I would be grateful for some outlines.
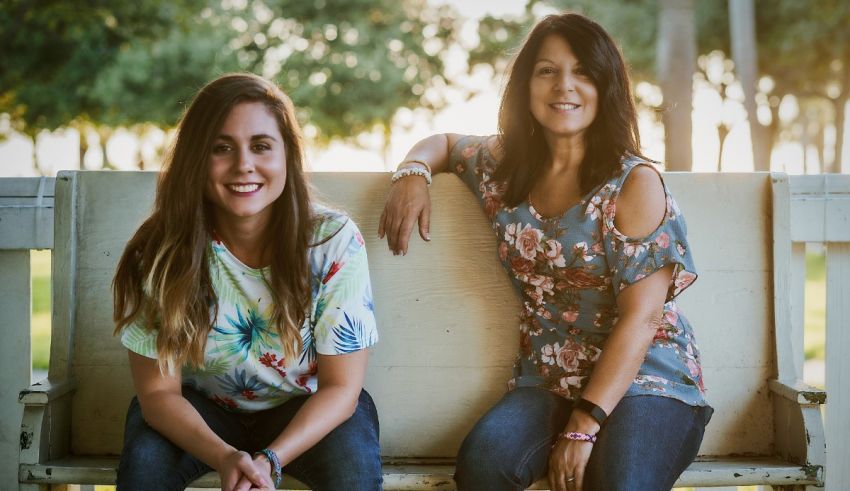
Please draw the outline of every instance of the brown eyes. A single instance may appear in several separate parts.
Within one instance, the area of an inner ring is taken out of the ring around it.
[[[229,144],[217,144],[212,148],[212,153],[216,155],[220,155],[228,153],[234,151],[234,147]],[[262,153],[271,150],[271,146],[266,143],[256,143],[252,144],[250,148],[252,152],[257,153]]]

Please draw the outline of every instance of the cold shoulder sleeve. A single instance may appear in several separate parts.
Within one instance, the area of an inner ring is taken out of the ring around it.
[[[666,210],[660,225],[646,237],[628,237],[615,227],[615,218],[619,193],[629,172],[638,165],[649,165],[647,164],[626,165],[616,185],[610,188],[612,193],[602,211],[602,223],[603,243],[612,277],[612,283],[615,295],[619,294],[622,290],[670,264],[675,265],[673,274],[666,301],[670,301],[696,281],[697,275],[687,238],[687,230],[684,218],[665,183]]]

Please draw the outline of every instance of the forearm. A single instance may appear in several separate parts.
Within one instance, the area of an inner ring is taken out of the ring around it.
[[[191,403],[178,393],[150,394],[142,406],[143,417],[149,425],[176,445],[190,454],[199,459],[219,472],[220,462],[227,456],[237,450],[228,444],[212,431]]]
[[[608,415],[612,412],[633,382],[644,360],[655,333],[653,317],[633,315],[621,317],[613,328],[611,334],[605,344],[602,352],[594,367],[592,375],[581,396],[601,407]],[[595,433],[599,428],[598,423],[585,413],[576,411],[570,422],[570,430],[577,430],[576,425],[581,426],[580,431]]]
[[[357,405],[360,389],[354,390],[350,387],[341,386],[334,386],[322,387],[304,403],[284,430],[268,447],[278,455],[283,466],[290,462],[313,446],[339,425],[346,421],[353,415]]]
[[[449,171],[449,160],[452,143],[457,140],[452,135],[446,134],[436,134],[419,141],[411,148],[403,160],[401,165],[408,161],[417,160],[425,162],[430,166],[432,174],[436,174]]]

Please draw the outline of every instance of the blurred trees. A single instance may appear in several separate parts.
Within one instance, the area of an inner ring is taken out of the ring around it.
[[[748,116],[755,124],[766,127],[768,145],[772,148],[782,138],[808,141],[817,147],[821,162],[827,162],[825,132],[826,126],[834,126],[836,134],[830,170],[839,171],[846,124],[846,107],[850,94],[850,27],[850,3],[843,0],[755,0],[755,36],[758,52],[758,69],[756,73],[755,114]],[[542,13],[566,10],[582,12],[603,25],[621,46],[636,82],[644,81],[659,85],[659,78],[654,71],[658,54],[655,43],[660,34],[659,23],[660,9],[667,0],[633,0],[626,2],[611,0],[527,0],[526,15],[519,19],[484,18],[479,28],[481,43],[469,61],[503,66],[510,53],[504,48],[518,45],[530,27]],[[729,5],[727,0],[701,0],[694,2],[698,62],[696,76],[716,87],[723,87],[721,97],[742,105],[746,102],[740,76],[732,64],[718,73],[707,74],[708,58],[722,52],[727,59],[731,54]],[[800,108],[794,120],[783,122],[779,116],[780,103],[788,96],[795,98]],[[731,123],[723,118],[718,118],[717,124],[721,142]],[[674,109],[665,93],[665,101],[661,107],[654,107],[660,116]]]
[[[69,126],[81,130],[81,164],[85,151],[87,130],[99,130],[102,145],[113,127],[122,126],[142,132],[152,126],[167,128],[174,125],[192,94],[211,78],[231,70],[251,71],[277,81],[290,95],[313,136],[320,142],[378,129],[387,134],[396,109],[407,106],[437,109],[444,105],[439,88],[444,87],[442,49],[454,40],[456,25],[450,9],[430,7],[425,0],[198,0],[113,2],[108,0],[92,0],[82,5],[61,1],[7,0],[0,7],[0,113],[10,114],[13,129],[34,137],[40,131]]]

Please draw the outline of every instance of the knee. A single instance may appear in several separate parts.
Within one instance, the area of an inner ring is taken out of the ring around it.
[[[473,430],[463,442],[458,452],[456,463],[455,480],[460,490],[509,489],[520,488],[522,480],[520,476],[519,467],[522,459],[515,455],[517,450],[510,439],[502,439],[497,435],[483,431]]]

